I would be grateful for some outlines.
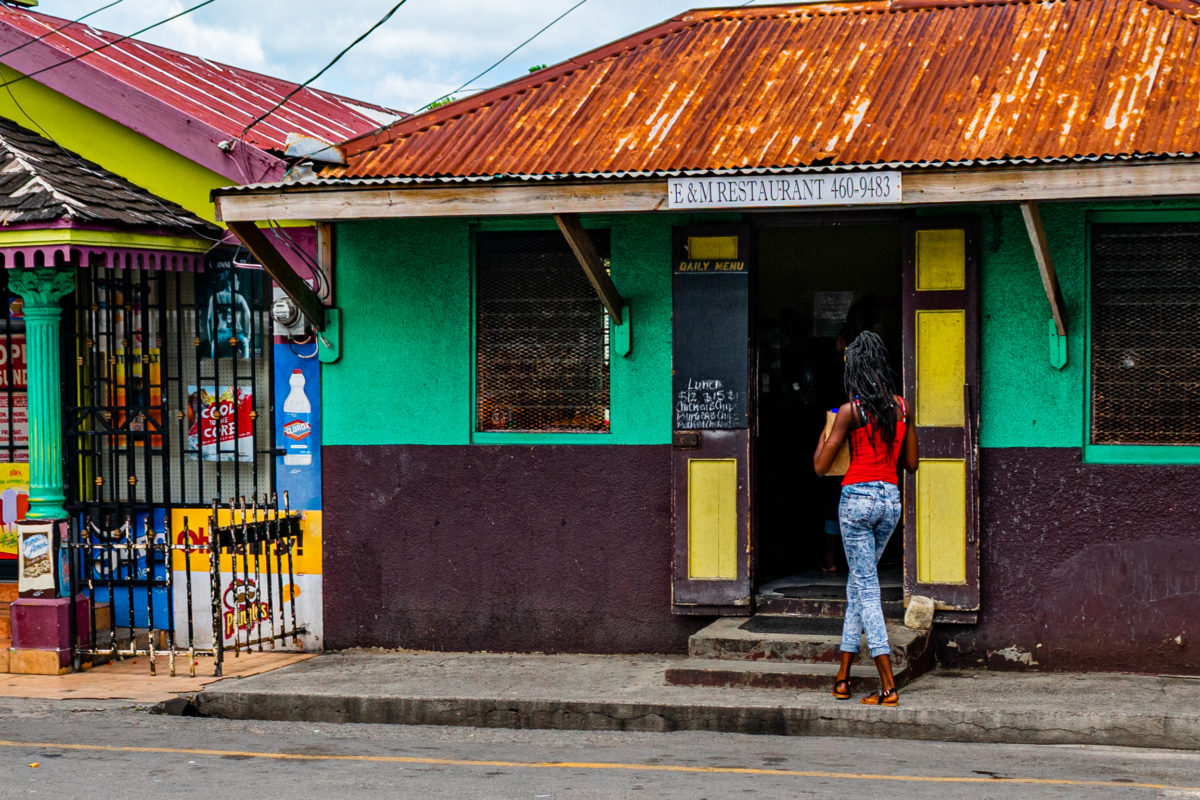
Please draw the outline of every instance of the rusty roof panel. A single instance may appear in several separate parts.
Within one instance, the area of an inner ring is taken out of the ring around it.
[[[952,0],[899,0],[696,10],[582,56],[348,142],[349,165],[323,173],[332,178],[651,174],[671,172],[884,164],[981,163],[1015,159],[1049,160],[1103,156],[1194,155],[1200,152],[1199,5],[1191,0],[1042,0],[1035,2]]]
[[[0,24],[31,38],[42,37],[39,44],[56,52],[51,58],[58,61],[68,57],[79,57],[80,62],[105,73],[235,138],[240,138],[244,126],[296,88],[296,84],[91,27],[31,11],[0,5]],[[245,140],[265,149],[283,150],[288,132],[297,132],[336,142],[364,133],[401,116],[401,112],[306,87],[249,132]],[[87,52],[103,46],[98,52]]]

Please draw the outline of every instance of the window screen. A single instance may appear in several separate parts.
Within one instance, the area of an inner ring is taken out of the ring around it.
[[[1107,224],[1092,227],[1091,411],[1091,443],[1133,445],[1200,444],[1200,224]]]
[[[602,432],[609,431],[609,321],[602,304],[561,233],[553,232],[480,233],[477,240],[476,279],[476,428],[480,431]],[[607,266],[608,233],[592,231],[592,241]]]

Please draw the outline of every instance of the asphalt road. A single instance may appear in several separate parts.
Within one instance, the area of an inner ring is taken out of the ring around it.
[[[648,734],[254,722],[160,716],[113,701],[33,701],[0,698],[0,799],[28,797],[153,799],[290,800],[393,797],[546,800],[561,798],[636,798],[674,800],[870,796],[897,798],[1172,798],[1200,798],[1200,752],[1076,746],[1035,746],[696,733]]]

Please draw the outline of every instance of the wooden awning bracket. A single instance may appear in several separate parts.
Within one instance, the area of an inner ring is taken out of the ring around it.
[[[618,344],[617,351],[622,355],[627,355],[631,346],[631,338],[626,311],[627,306],[612,281],[588,234],[576,214],[554,214],[553,218],[570,246],[585,274],[597,293],[617,329],[615,333]],[[625,352],[620,352],[622,338],[625,344]]]
[[[324,331],[326,327],[325,308],[316,293],[311,289],[306,281],[297,274],[264,233],[254,222],[226,221],[227,226],[249,250],[263,268],[280,287],[288,297],[292,299],[316,331]]]
[[[1067,335],[1067,323],[1061,290],[1054,267],[1037,203],[1032,201],[1024,201],[1019,204],[1051,311],[1051,319],[1049,323],[1049,349],[1051,365],[1057,369],[1064,369],[1068,360]]]

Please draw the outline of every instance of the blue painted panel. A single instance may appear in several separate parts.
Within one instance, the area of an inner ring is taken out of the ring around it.
[[[165,584],[170,558],[163,553],[141,549],[112,551],[106,560],[104,547],[96,546],[80,552],[80,572],[82,593],[93,595],[96,603],[112,603],[114,624],[120,628],[130,627],[130,608],[134,628],[149,628],[151,599],[153,607],[153,628],[166,630],[171,616],[171,597]],[[157,509],[149,515],[140,513],[131,520],[134,544],[166,541],[164,509]],[[93,541],[100,535],[93,532]],[[101,642],[105,641],[101,630]],[[90,580],[92,589],[87,589]]]
[[[275,447],[288,454],[276,456],[276,483],[281,505],[283,493],[287,491],[290,508],[296,510],[319,510],[321,506],[321,443],[320,368],[314,344],[299,345],[280,338],[274,346],[275,429]],[[306,403],[299,403],[301,392]],[[299,379],[293,387],[292,382],[297,375]],[[307,413],[302,410],[304,404],[308,407]]]

